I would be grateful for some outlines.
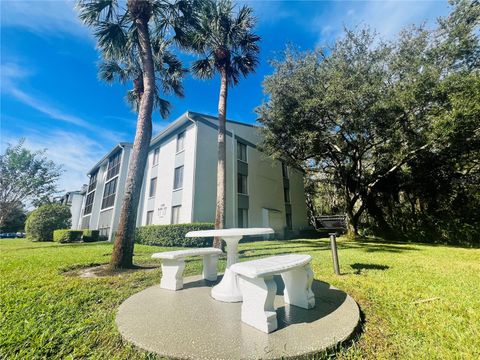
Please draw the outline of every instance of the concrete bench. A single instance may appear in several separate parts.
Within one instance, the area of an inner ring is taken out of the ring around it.
[[[217,268],[218,256],[223,253],[220,249],[214,248],[196,248],[194,249],[188,249],[156,253],[152,254],[152,258],[162,260],[162,276],[160,286],[165,289],[174,290],[178,290],[183,288],[183,273],[185,266],[185,258],[195,256],[203,256],[203,270],[202,274],[204,280],[213,281],[217,280]]]
[[[274,303],[277,287],[273,276],[280,274],[285,284],[284,297],[285,303],[308,309],[315,307],[315,299],[311,287],[313,280],[313,273],[310,267],[311,255],[287,254],[234,264],[230,269],[239,276],[239,283],[243,298],[241,317],[242,321],[264,332],[269,333],[277,329],[278,326]]]

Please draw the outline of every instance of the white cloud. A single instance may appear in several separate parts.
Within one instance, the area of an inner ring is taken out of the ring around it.
[[[81,118],[63,111],[54,105],[45,100],[40,99],[18,88],[18,84],[30,74],[25,68],[13,63],[1,64],[0,70],[1,74],[1,89],[2,93],[7,94],[23,104],[55,120],[71,124],[87,130],[93,131],[97,135],[109,140],[116,142],[122,141],[126,138],[124,134],[117,132],[100,128],[92,123]]]
[[[1,63],[1,69],[0,73],[1,77],[2,88],[5,87],[12,86],[11,81],[25,78],[31,75],[32,71],[20,66],[16,63],[11,62]]]
[[[47,158],[62,166],[64,170],[59,182],[59,189],[66,191],[79,190],[84,183],[88,182],[87,173],[94,164],[104,156],[108,149],[88,136],[81,134],[57,129],[46,131],[42,131],[42,129],[32,129],[21,135],[26,139],[25,146],[31,150],[40,150],[47,149],[46,154]],[[6,147],[7,143],[16,144],[19,138],[12,134],[2,134],[2,151]]]
[[[370,1],[356,2],[352,4],[347,12],[345,8],[345,3],[339,2],[329,10],[316,16],[311,23],[311,30],[316,31],[320,33],[319,44],[326,44],[342,34],[343,26],[352,27],[363,27],[367,26],[376,31],[383,39],[392,39],[405,27],[414,24],[419,25],[427,21],[432,24],[437,17],[446,15],[448,12],[448,2],[441,0],[433,1]],[[332,30],[328,32],[323,31],[327,28]]]
[[[20,27],[38,34],[53,36],[63,36],[67,34],[78,36],[84,38],[91,38],[89,30],[80,21],[74,7],[76,2],[63,0],[32,0],[28,1],[24,0],[13,1],[11,0],[1,1],[1,27]]]

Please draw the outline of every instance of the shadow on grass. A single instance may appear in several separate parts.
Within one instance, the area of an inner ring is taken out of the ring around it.
[[[34,250],[39,249],[58,248],[79,247],[90,246],[88,247],[104,245],[109,243],[108,241],[88,242],[61,243],[56,242],[52,241],[42,241],[40,242],[32,241],[32,246],[25,247],[21,247],[5,250],[6,251],[15,251]],[[49,244],[47,245],[40,245],[42,244]],[[36,246],[34,245],[39,244]]]
[[[359,275],[365,270],[378,270],[383,271],[389,269],[390,267],[386,265],[376,264],[375,264],[355,263],[349,266],[356,271],[353,273]]]
[[[315,279],[312,284],[312,290],[315,296],[315,307],[309,310],[287,304],[286,303],[276,309],[278,325],[278,330],[293,324],[306,323],[311,323],[325,317],[339,309],[345,301],[347,297],[346,293],[340,290],[333,288],[327,283]],[[284,284],[281,276],[277,275],[273,277],[277,285],[277,295],[284,296]]]
[[[304,240],[288,240],[280,244],[269,245],[249,248],[240,250],[239,253],[242,257],[249,258],[257,258],[276,254],[289,253],[312,253],[326,251],[330,252],[330,242],[323,240],[318,241]],[[422,251],[414,246],[379,244],[369,242],[353,241],[345,241],[341,240],[337,242],[337,250],[358,250],[370,253],[380,252],[391,253],[402,253],[412,251]]]

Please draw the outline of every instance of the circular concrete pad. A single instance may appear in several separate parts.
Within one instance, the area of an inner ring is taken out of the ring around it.
[[[116,320],[120,332],[124,338],[142,349],[172,358],[203,359],[268,359],[306,355],[323,351],[347,339],[355,330],[360,321],[360,313],[356,302],[344,292],[333,287],[326,283],[315,280],[312,287],[315,294],[316,305],[314,309],[307,310],[283,303],[283,283],[280,276],[275,277],[278,287],[275,306],[277,312],[278,328],[275,332],[267,334],[241,322],[241,303],[225,303],[214,300],[210,295],[211,287],[216,283],[203,281],[198,277],[185,278],[183,290],[173,291],[161,289],[158,285],[146,289],[130,297],[120,306]]]

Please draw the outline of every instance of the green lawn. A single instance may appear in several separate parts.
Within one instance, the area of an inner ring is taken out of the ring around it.
[[[240,244],[241,258],[246,259],[277,253],[294,252],[312,254],[315,278],[328,282],[350,293],[361,306],[365,318],[364,331],[352,345],[336,354],[340,358],[401,358],[424,359],[480,358],[480,249],[466,249],[453,247],[371,242],[352,242],[340,239],[339,248],[342,276],[333,276],[330,254],[327,239],[315,240],[274,241]],[[89,264],[108,263],[112,245],[106,243],[62,245],[54,243],[33,243],[26,240],[0,240],[0,358],[82,358],[113,359],[156,358],[152,354],[148,354],[124,343],[116,329],[114,321],[117,307],[130,295],[159,282],[160,269],[142,270],[117,276],[98,278],[80,278],[76,276],[66,276],[66,271]],[[134,261],[138,264],[152,263],[148,255],[163,248],[136,245]],[[186,267],[186,275],[200,274],[200,261],[189,261]]]

